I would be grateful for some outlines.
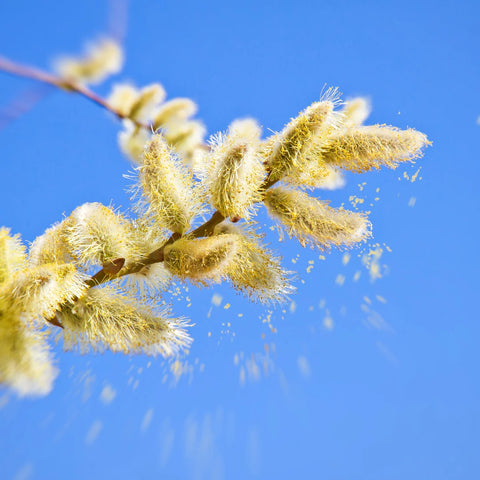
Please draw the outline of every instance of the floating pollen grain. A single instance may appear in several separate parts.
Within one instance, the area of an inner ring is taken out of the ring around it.
[[[267,191],[265,201],[269,214],[281,222],[289,235],[296,237],[303,246],[309,245],[317,247],[322,250],[335,246],[339,247],[343,246],[349,247],[367,238],[370,234],[370,224],[365,214],[347,211],[342,208],[336,209],[328,206],[327,202],[322,202],[298,190],[279,187]]]
[[[250,132],[243,136],[233,130],[226,135],[217,135],[212,143],[213,150],[211,154],[206,182],[212,206],[222,213],[224,217],[230,218],[234,217],[247,218],[253,213],[253,205],[261,200],[263,195],[261,188],[265,174],[265,169],[258,155],[258,148],[259,138],[252,138]]]
[[[183,238],[165,248],[165,266],[172,274],[184,280],[188,279],[194,283],[205,285],[212,283],[217,283],[226,277],[233,262],[237,259],[237,255],[239,246],[239,238],[235,235],[219,235],[211,237],[198,239],[193,239]]]
[[[85,55],[81,58],[65,57],[58,59],[55,63],[55,68],[61,77],[71,81],[94,84],[101,82],[108,76],[119,72],[123,65],[124,57],[121,47],[114,41],[110,39],[104,39],[94,44],[90,45]]]
[[[169,318],[167,311],[155,312],[147,303],[136,300],[132,297],[110,287],[92,288],[70,308],[64,308],[58,315],[64,327],[63,334],[65,350],[79,349],[83,354],[90,351],[99,352],[109,349],[114,352],[120,352],[129,354],[142,353],[154,356],[158,354],[165,356],[169,356],[188,346],[192,342],[185,329],[188,325],[184,319]]]
[[[87,265],[102,264],[117,258],[127,258],[133,254],[134,244],[131,239],[131,227],[127,220],[111,208],[98,203],[86,203],[73,211],[66,221],[65,235],[73,255],[79,262]]]
[[[26,255],[25,254],[25,248],[21,242],[20,236],[18,234],[13,236],[10,235],[10,230],[1,226],[0,231],[0,285],[4,282],[24,265]]]
[[[152,217],[163,227],[167,228],[173,232],[183,234],[189,227],[194,216],[198,214],[200,206],[194,189],[192,176],[181,163],[171,150],[161,135],[155,135],[150,143],[148,143],[143,156],[143,163],[138,169],[139,186],[142,194],[139,203],[140,210],[144,210],[146,215]]]
[[[374,125],[374,126],[357,127],[332,135],[327,146],[322,153],[322,161],[329,165],[360,173],[386,166],[390,168],[396,168],[400,162],[410,161],[421,156],[423,147],[430,144],[424,134],[413,129],[401,130],[387,126]]]

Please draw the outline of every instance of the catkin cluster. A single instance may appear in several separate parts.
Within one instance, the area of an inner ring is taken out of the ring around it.
[[[208,143],[204,142],[205,126],[192,118],[198,109],[191,99],[179,98],[165,101],[166,93],[159,83],[140,88],[121,83],[114,86],[107,104],[124,122],[119,137],[120,148],[134,163],[133,207],[128,214],[98,203],[85,203],[47,230],[27,248],[5,228],[0,229],[0,380],[22,394],[44,394],[50,391],[56,371],[49,352],[46,325],[61,326],[65,349],[83,352],[111,350],[115,352],[170,356],[190,347],[187,319],[172,317],[168,308],[159,307],[161,298],[171,281],[190,282],[202,288],[225,281],[252,300],[270,304],[284,301],[293,292],[292,273],[282,267],[281,258],[268,247],[254,220],[263,204],[269,216],[290,236],[303,245],[325,250],[352,247],[371,237],[371,224],[366,214],[330,206],[328,201],[311,194],[312,189],[330,190],[344,186],[346,172],[360,173],[385,166],[391,168],[418,158],[429,143],[425,135],[413,129],[402,130],[384,125],[363,126],[371,108],[368,101],[360,97],[343,103],[337,90],[332,89],[289,121],[282,130],[262,139],[262,129],[254,119],[235,119],[225,131],[211,136]],[[119,45],[105,39],[80,59],[63,59],[57,67],[61,77],[70,82],[94,83],[119,70],[123,57]]]

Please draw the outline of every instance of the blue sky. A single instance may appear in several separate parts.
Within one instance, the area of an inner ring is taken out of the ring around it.
[[[321,478],[335,480],[465,479],[479,471],[478,447],[480,421],[478,359],[478,195],[480,116],[479,5],[473,1],[310,1],[245,2],[132,0],[129,11],[125,71],[113,80],[131,80],[140,86],[160,80],[170,97],[189,96],[200,105],[199,115],[212,133],[225,128],[233,118],[254,115],[266,129],[277,130],[301,109],[318,99],[323,86],[338,86],[345,96],[368,95],[374,104],[370,122],[418,128],[434,143],[417,165],[360,176],[349,175],[345,190],[318,193],[336,206],[356,195],[365,199],[365,209],[371,210],[375,243],[383,248],[381,278],[372,283],[361,259],[369,248],[351,251],[351,260],[344,266],[342,252],[334,252],[321,261],[318,253],[268,235],[289,268],[299,271],[298,292],[292,303],[271,313],[271,327],[264,320],[269,313],[222,286],[200,291],[190,288],[191,308],[183,297],[173,299],[175,311],[190,316],[195,326],[190,330],[195,340],[190,355],[183,360],[187,373],[176,380],[163,360],[113,355],[85,356],[58,351],[59,376],[54,392],[40,400],[21,400],[0,392],[0,462],[3,479],[159,478],[170,479]],[[1,161],[0,222],[30,241],[81,203],[93,200],[128,207],[127,181],[121,176],[131,169],[115,145],[119,124],[96,106],[74,96],[55,91],[24,116],[0,130]],[[81,2],[3,0],[0,5],[0,54],[45,69],[57,53],[79,52],[84,42],[106,31],[108,3],[90,0]],[[33,83],[0,75],[0,105],[4,105]],[[219,306],[211,304],[213,294],[223,297]],[[109,93],[109,83],[98,88],[101,94]],[[333,328],[325,328],[325,317],[332,320]],[[409,179],[421,167],[416,182]]]

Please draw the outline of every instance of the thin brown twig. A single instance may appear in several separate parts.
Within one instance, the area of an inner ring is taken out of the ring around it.
[[[16,76],[27,78],[53,86],[67,92],[76,93],[80,95],[110,112],[120,119],[128,119],[133,122],[136,126],[150,130],[151,126],[130,118],[110,105],[106,100],[91,90],[86,86],[69,79],[59,77],[39,69],[14,62],[4,57],[0,57],[0,71]]]
[[[100,270],[88,280],[85,282],[88,287],[97,286],[107,281],[133,273],[137,273],[146,266],[164,261],[164,251],[165,247],[173,243],[182,236],[174,233],[170,237],[162,246],[153,251],[146,257],[140,261],[133,263],[127,267],[122,268],[114,275],[108,273],[105,267]],[[219,211],[215,211],[209,219],[201,225],[187,234],[188,238],[196,238],[210,236],[214,233],[215,227],[220,223],[226,219]],[[264,191],[274,185],[279,180],[271,180],[268,174],[261,188]],[[236,221],[240,220],[235,218]]]

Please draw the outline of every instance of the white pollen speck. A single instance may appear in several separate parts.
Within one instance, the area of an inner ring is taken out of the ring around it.
[[[103,425],[101,421],[100,420],[96,420],[91,426],[87,433],[85,440],[86,445],[91,445],[97,438],[101,431],[103,427]]]
[[[144,432],[147,430],[151,423],[153,416],[153,410],[152,408],[148,410],[147,411],[145,414],[141,424],[141,431]]]
[[[296,304],[295,301],[292,301],[289,308],[290,313],[295,313],[297,304],[296,306]]]
[[[306,357],[304,356],[299,356],[297,360],[297,364],[300,372],[303,377],[305,378],[309,378],[311,374],[311,370],[310,365]]]
[[[212,297],[211,302],[214,306],[220,306],[223,298],[221,295],[215,293]]]
[[[329,314],[328,315],[328,312],[323,321],[323,326],[328,330],[332,330],[334,326],[333,320]]]
[[[100,400],[101,400],[103,404],[107,405],[111,403],[114,399],[116,395],[116,391],[110,385],[106,385],[102,390],[101,394],[100,395]]]

